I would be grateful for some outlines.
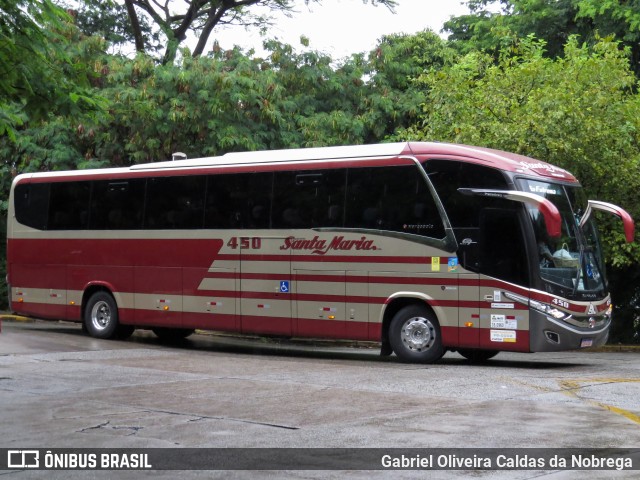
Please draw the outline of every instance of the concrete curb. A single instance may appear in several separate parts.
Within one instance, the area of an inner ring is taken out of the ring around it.
[[[37,320],[35,319],[30,317],[26,317],[18,315],[10,314],[0,314],[0,321],[5,321],[26,322],[34,322]]]

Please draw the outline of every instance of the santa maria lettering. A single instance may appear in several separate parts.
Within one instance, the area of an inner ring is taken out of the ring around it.
[[[329,241],[316,236],[311,239],[302,239],[291,236],[284,239],[284,243],[279,250],[306,251],[316,255],[324,255],[330,251],[371,251],[379,249],[375,245],[373,240],[369,240],[364,236],[357,240],[351,239],[347,239],[343,236],[335,236]]]

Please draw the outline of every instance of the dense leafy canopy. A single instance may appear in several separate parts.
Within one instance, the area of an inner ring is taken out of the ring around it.
[[[449,38],[460,51],[465,52],[479,50],[495,54],[502,48],[508,45],[513,36],[524,37],[531,35],[546,42],[545,54],[552,57],[561,56],[564,51],[564,46],[571,36],[576,36],[580,42],[594,43],[599,38],[613,35],[625,47],[629,48],[631,64],[631,68],[636,74],[640,74],[640,0],[621,1],[617,0],[471,0],[467,2],[470,9],[470,14],[451,18],[445,25],[445,30],[451,34]]]
[[[618,203],[640,219],[640,99],[637,78],[640,68],[640,1],[550,0],[469,0],[470,15],[454,18],[446,25],[451,37],[446,41],[431,31],[382,37],[367,53],[360,53],[340,62],[312,49],[304,37],[299,47],[266,40],[264,58],[240,49],[223,50],[215,42],[210,50],[179,51],[186,28],[207,39],[207,18],[216,8],[229,7],[211,28],[225,21],[266,24],[251,10],[259,4],[274,9],[290,9],[291,0],[186,2],[191,12],[148,11],[162,3],[131,0],[125,2],[85,0],[81,8],[67,12],[49,0],[0,0],[0,185],[0,209],[6,213],[8,191],[14,174],[23,172],[123,165],[166,159],[179,150],[192,157],[220,154],[231,151],[384,142],[409,139],[461,142],[518,152],[568,168],[582,181],[590,197]],[[605,241],[614,294],[625,320],[620,337],[639,327],[640,283],[636,270],[640,255],[638,244],[623,244],[620,225],[606,217]],[[369,2],[393,7],[395,0]]]

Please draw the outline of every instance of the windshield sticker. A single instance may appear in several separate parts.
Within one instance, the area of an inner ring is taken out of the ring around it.
[[[516,331],[512,330],[490,330],[490,339],[492,342],[509,343],[516,343]]]
[[[431,260],[431,271],[434,272],[439,272],[440,270],[440,257],[432,257]]]
[[[541,194],[554,195],[560,195],[562,192],[553,188],[549,185],[543,184],[535,184],[529,183],[529,189],[531,193]]]
[[[448,260],[448,272],[453,273],[457,271],[458,263],[458,258],[456,257],[449,257]]]

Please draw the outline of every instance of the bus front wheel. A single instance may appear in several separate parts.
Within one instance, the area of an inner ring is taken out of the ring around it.
[[[106,339],[114,338],[118,336],[119,328],[118,311],[116,303],[113,297],[108,293],[104,291],[99,291],[92,294],[86,305],[84,323],[86,329],[90,335],[97,338]]]
[[[410,305],[403,308],[396,313],[391,322],[389,332],[389,340],[392,348],[401,361],[415,363],[428,363],[435,362],[443,356],[445,351],[443,346],[439,323],[426,307],[419,305]]]

